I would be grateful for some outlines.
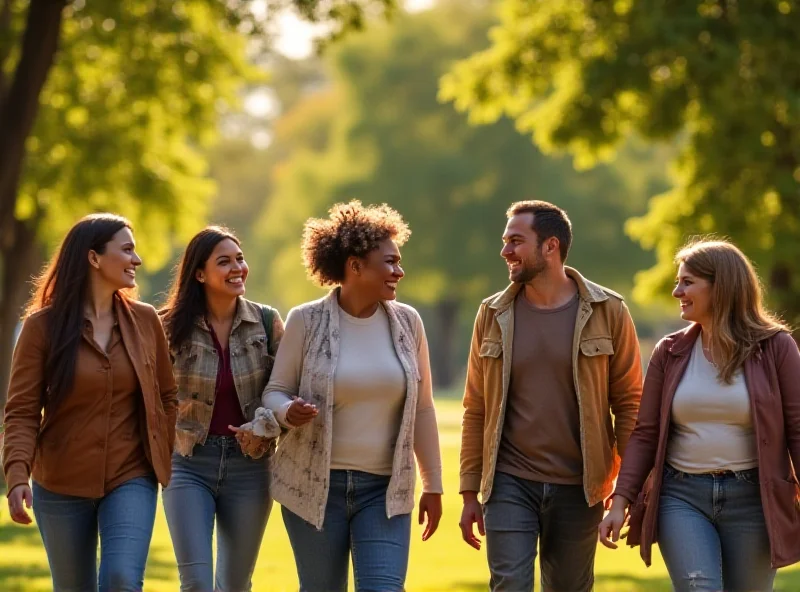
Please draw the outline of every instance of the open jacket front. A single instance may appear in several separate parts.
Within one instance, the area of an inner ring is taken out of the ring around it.
[[[749,396],[757,448],[761,498],[770,542],[772,567],[779,568],[800,561],[800,523],[798,519],[798,484],[793,468],[800,460],[800,353],[792,337],[784,332],[779,332],[760,343],[759,351],[746,360],[743,370]],[[658,343],[652,355],[646,376],[639,418],[630,440],[615,492],[634,503],[652,470],[651,488],[646,493],[646,507],[642,528],[640,553],[646,564],[650,565],[652,544],[658,540],[657,528],[659,500],[670,428],[673,397],[689,362],[692,349],[702,329],[696,324],[667,336]]]

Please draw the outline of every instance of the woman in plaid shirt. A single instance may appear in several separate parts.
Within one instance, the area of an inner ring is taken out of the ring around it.
[[[169,340],[178,392],[178,409],[172,478],[162,497],[179,569],[182,590],[202,592],[248,590],[272,503],[269,491],[269,460],[279,428],[272,415],[255,417],[262,393],[268,381],[284,325],[276,310],[244,299],[248,269],[238,238],[227,229],[209,226],[189,241],[161,317]],[[216,578],[212,563],[212,536],[215,519],[217,524],[217,555]],[[244,423],[251,429],[240,431]]]

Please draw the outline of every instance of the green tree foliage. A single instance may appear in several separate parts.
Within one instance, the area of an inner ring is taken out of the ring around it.
[[[439,380],[446,384],[451,378],[459,319],[471,318],[480,299],[505,286],[507,273],[499,255],[506,208],[515,200],[536,197],[553,201],[570,211],[577,236],[570,261],[598,281],[627,291],[633,271],[653,261],[618,230],[627,217],[642,213],[652,178],[635,180],[640,189],[634,191],[614,168],[604,167],[581,173],[575,171],[569,159],[545,157],[505,119],[493,126],[473,127],[462,116],[436,99],[438,80],[456,60],[481,47],[491,19],[484,9],[462,2],[446,2],[428,12],[397,17],[390,28],[377,25],[343,43],[329,56],[334,86],[307,99],[285,115],[285,121],[294,122],[276,136],[276,145],[294,136],[318,138],[315,148],[297,150],[275,170],[275,190],[258,228],[264,238],[259,253],[271,253],[270,299],[285,307],[322,293],[302,279],[298,235],[307,216],[322,215],[334,202],[357,198],[366,203],[389,203],[407,217],[413,234],[403,253],[407,276],[402,285],[403,297],[427,308],[432,313],[429,330],[433,333]],[[635,163],[642,150],[631,145],[626,151],[627,162]]]
[[[629,220],[627,232],[658,255],[656,265],[637,276],[636,296],[643,302],[666,293],[675,271],[672,259],[678,246],[691,234],[715,233],[731,237],[756,260],[769,285],[772,302],[792,320],[800,318],[800,119],[800,55],[797,51],[797,33],[800,28],[800,5],[794,0],[704,0],[692,3],[663,0],[503,0],[498,4],[499,24],[490,31],[491,46],[456,64],[442,80],[441,96],[469,114],[472,123],[490,123],[505,115],[515,118],[519,131],[532,135],[537,145],[546,152],[569,150],[583,167],[608,158],[632,131],[654,142],[680,134],[684,146],[675,162],[675,187],[653,198],[646,215]]]
[[[0,404],[4,395],[13,330],[27,292],[27,280],[39,268],[44,252],[78,216],[88,211],[115,210],[132,218],[138,230],[146,267],[157,269],[170,259],[173,236],[181,240],[203,223],[214,186],[206,176],[205,149],[215,136],[219,116],[234,108],[242,85],[263,76],[247,59],[253,51],[264,53],[270,44],[263,22],[253,14],[249,0],[71,0],[0,0],[0,255]],[[360,26],[369,10],[388,11],[392,0],[272,0],[264,3],[268,17],[291,5],[307,18],[330,23],[331,39]]]

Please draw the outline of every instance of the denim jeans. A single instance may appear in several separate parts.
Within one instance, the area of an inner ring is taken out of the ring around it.
[[[34,482],[32,488],[34,513],[47,555],[52,577],[54,592],[97,592],[99,587],[100,592],[137,592],[143,589],[144,573],[155,519],[158,485],[153,476],[130,479],[99,499],[70,496],[54,493]],[[101,549],[99,577],[97,571],[97,555],[98,537]]]
[[[163,503],[178,565],[181,585],[180,590],[184,592],[246,592],[251,590],[251,580],[272,504],[269,492],[269,458],[253,459],[244,456],[234,437],[220,436],[209,436],[204,444],[195,446],[191,457],[172,454],[172,479],[163,493]],[[212,552],[212,542],[215,519],[217,528],[217,558],[215,579]]]
[[[490,587],[491,591],[524,592],[532,591],[534,586],[534,563],[537,553],[537,542],[540,548],[542,590],[579,592],[592,590],[594,580],[594,561],[597,542],[597,530],[603,514],[602,504],[588,507],[582,485],[565,485],[536,482],[501,472],[496,472],[491,495],[483,507],[488,561],[491,574]]]
[[[346,592],[348,585],[348,555],[352,554],[356,592],[401,592],[404,588],[409,556],[411,516],[407,514],[386,518],[386,494],[390,478],[358,471],[342,470],[330,470],[330,487],[322,531],[318,529],[287,509],[282,507],[283,520],[294,552],[301,592]]]
[[[776,571],[770,567],[770,546],[762,508],[757,469],[721,474],[686,474],[666,464],[660,496],[658,523],[658,543],[676,592],[691,591],[761,592],[771,591]]]

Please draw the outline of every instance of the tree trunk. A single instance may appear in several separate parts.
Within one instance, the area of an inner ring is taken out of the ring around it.
[[[458,330],[458,322],[459,302],[454,300],[444,300],[435,305],[437,343],[435,348],[431,348],[431,360],[434,386],[445,388],[451,387],[455,379],[454,364],[455,347]]]
[[[26,225],[22,222],[16,222],[15,242],[10,250],[0,249],[2,286],[0,292],[0,411],[4,407],[6,400],[12,351],[13,353],[15,329],[22,313],[22,308],[29,294],[29,281],[39,270],[43,258],[36,240],[36,224]]]
[[[14,331],[27,290],[26,279],[38,271],[39,253],[36,244],[36,236],[41,213],[38,207],[33,217],[26,221],[16,220],[15,213],[19,185],[24,162],[26,141],[32,130],[39,108],[39,98],[54,61],[60,37],[65,0],[30,0],[25,30],[22,36],[19,60],[15,68],[12,81],[7,90],[0,98],[0,204],[0,264],[2,270],[0,290],[0,411],[5,403]]]

